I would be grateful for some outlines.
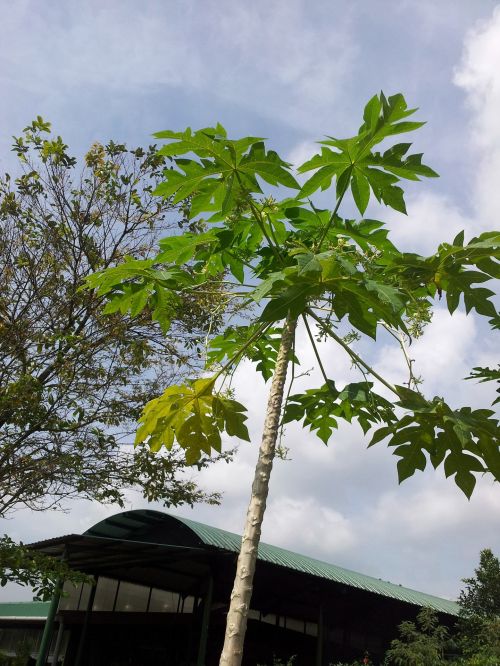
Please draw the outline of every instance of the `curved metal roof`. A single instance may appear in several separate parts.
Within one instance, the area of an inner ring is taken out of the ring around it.
[[[84,534],[124,539],[145,540],[161,539],[160,543],[166,543],[165,539],[175,536],[178,545],[201,545],[236,553],[240,550],[241,536],[233,533],[186,518],[152,510],[134,510],[115,515],[95,525]],[[258,555],[259,560],[341,584],[421,607],[425,606],[446,614],[458,615],[459,607],[457,603],[356,572],[272,545],[261,542],[259,546]]]

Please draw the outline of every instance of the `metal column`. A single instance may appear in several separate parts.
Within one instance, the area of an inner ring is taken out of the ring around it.
[[[52,637],[55,617],[59,603],[62,586],[62,582],[58,580],[51,602],[46,620],[38,653],[36,664],[36,666],[45,666],[47,659]]]
[[[52,665],[57,666],[63,635],[64,629],[64,623],[62,619],[60,619],[58,629],[54,651],[52,657]]]

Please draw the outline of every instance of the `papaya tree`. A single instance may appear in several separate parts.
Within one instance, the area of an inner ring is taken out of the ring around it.
[[[184,449],[188,462],[195,463],[201,455],[220,451],[222,435],[249,440],[244,407],[225,388],[225,380],[243,358],[250,359],[270,386],[267,410],[229,609],[221,664],[235,666],[241,662],[256,559],[280,425],[298,420],[328,443],[340,420],[357,421],[365,433],[373,429],[370,446],[385,439],[399,460],[397,465],[400,482],[430,464],[443,467],[467,496],[472,493],[478,474],[490,473],[500,481],[498,423],[492,410],[450,406],[442,397],[424,397],[408,356],[409,379],[395,386],[379,374],[354,349],[360,335],[375,340],[381,328],[397,337],[404,352],[407,339],[419,334],[439,299],[444,298],[451,314],[464,302],[465,309],[487,318],[494,329],[500,321],[492,301],[493,292],[482,284],[499,276],[500,234],[491,231],[466,241],[462,232],[427,257],[401,251],[391,242],[385,223],[364,216],[371,198],[402,213],[406,213],[402,181],[436,177],[436,173],[422,162],[422,154],[410,153],[411,143],[394,143],[392,137],[417,130],[423,123],[408,119],[417,109],[409,109],[401,93],[387,98],[382,93],[367,102],[358,134],[348,139],[324,138],[318,153],[297,168],[303,184],[297,181],[292,167],[256,136],[230,140],[223,127],[158,132],[155,138],[166,141],[159,154],[172,160],[172,168],[166,169],[155,193],[176,202],[189,200],[189,216],[204,226],[199,234],[186,233],[160,241],[158,255],[146,262],[130,260],[89,277],[87,284],[116,305],[126,308],[131,290],[135,292],[134,313],[154,302],[171,309],[187,294],[204,293],[217,285],[245,316],[229,323],[223,332],[207,338],[206,373],[181,385],[172,386],[144,406],[135,442],[149,445],[154,452],[177,443]],[[294,342],[297,325],[304,326],[324,381],[300,394],[285,390],[288,369],[298,364]],[[354,381],[342,386],[327,374],[316,343],[319,336],[340,347],[352,361]],[[360,215],[353,219],[341,216],[341,206],[350,195]],[[311,201],[321,190],[334,201],[331,211]],[[156,307],[155,317],[162,320],[162,310]],[[384,141],[384,152],[374,149]]]

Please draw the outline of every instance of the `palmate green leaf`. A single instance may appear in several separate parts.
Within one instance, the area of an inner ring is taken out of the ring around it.
[[[365,286],[368,291],[375,292],[380,301],[389,305],[394,312],[399,312],[404,306],[405,300],[401,290],[389,284],[376,281],[376,280],[368,278],[364,279]]]
[[[372,152],[372,148],[386,138],[396,135],[413,131],[421,127],[425,123],[402,120],[414,113],[417,109],[408,109],[403,96],[399,94],[387,98],[381,92],[380,96],[374,96],[365,107],[363,124],[360,128],[357,136],[344,140],[331,137],[321,142],[322,146],[321,153],[316,155],[298,168],[299,173],[316,170],[312,177],[301,187],[300,198],[308,197],[319,189],[325,190],[331,186],[333,178],[337,179],[336,194],[338,200],[350,184],[355,203],[361,214],[367,209],[371,189],[378,201],[382,202],[398,211],[406,214],[406,208],[402,189],[396,185],[400,179],[418,180],[422,177],[437,177],[437,173],[427,166],[422,164],[422,155],[417,153],[404,158],[411,144],[396,144],[382,154]]]
[[[499,423],[491,410],[473,410],[468,407],[452,410],[440,397],[427,402],[420,394],[405,387],[397,387],[401,400],[397,405],[407,410],[408,414],[375,432],[370,445],[389,437],[388,445],[396,448],[393,453],[402,459],[398,463],[398,472],[400,482],[413,475],[416,470],[424,470],[428,459],[435,468],[443,463],[446,476],[454,476],[455,482],[469,498],[476,483],[475,474],[491,473],[496,480],[500,482],[500,458]]]
[[[376,129],[377,123],[379,119],[382,108],[382,103],[380,98],[375,94],[368,102],[364,108],[363,117],[364,123],[362,127],[369,131],[373,131]]]
[[[333,381],[330,380],[318,389],[310,389],[301,394],[292,395],[288,399],[284,412],[283,422],[301,421],[327,445],[334,429],[338,428],[338,419],[343,419],[350,422],[354,419],[358,421],[365,433],[375,424],[385,421],[390,422],[396,420],[392,404],[384,398],[373,391],[373,384],[367,382],[353,383],[346,385],[340,392]]]
[[[258,142],[252,144],[248,153],[243,156],[238,166],[238,170],[249,177],[260,176],[265,182],[276,186],[281,185],[293,189],[300,189],[299,185],[289,170],[291,165],[283,161],[275,151],[266,151],[264,142]]]
[[[486,282],[493,278],[497,277],[498,263],[500,259],[500,233],[487,233],[471,240],[467,245],[463,246],[463,236],[458,237],[459,243],[455,245],[444,243],[440,246],[437,253],[429,260],[434,262],[435,273],[433,279],[440,293],[445,291],[449,312],[453,313],[458,306],[461,298],[463,298],[467,314],[473,309],[480,315],[494,318],[498,315],[492,300],[494,293],[486,288],[472,286],[478,283]],[[470,270],[471,266],[481,270]]]
[[[331,216],[331,212],[327,210],[323,210],[312,206],[312,210],[301,206],[291,206],[289,203],[283,207],[286,218],[290,225],[301,232],[306,233],[312,237],[317,236],[319,230],[323,229],[328,223]]]
[[[115,267],[109,268],[104,271],[98,271],[90,275],[85,278],[85,288],[91,289],[95,289],[99,295],[104,295],[123,282],[133,279],[147,279],[149,274],[149,270],[154,264],[153,260],[137,260],[126,258],[123,264]]]
[[[169,140],[169,144],[160,149],[159,153],[172,158],[176,167],[164,170],[164,181],[156,187],[155,194],[166,197],[173,197],[174,204],[187,198],[191,198],[190,217],[192,218],[204,212],[212,212],[225,215],[234,207],[239,199],[251,193],[262,193],[258,178],[271,185],[299,189],[300,187],[290,171],[290,165],[281,159],[275,151],[267,151],[263,141],[256,137],[247,137],[235,141],[228,139],[224,128],[219,125],[215,128],[207,128],[193,132],[190,128],[184,132],[161,132],[156,134],[157,138]]]
[[[190,384],[168,387],[161,396],[147,403],[144,408],[136,435],[135,444],[146,443],[154,451],[160,450],[163,446],[170,450],[175,441],[184,449],[187,464],[195,464],[199,460],[203,452],[210,455],[213,450],[221,452],[221,435],[224,431],[230,436],[234,436],[249,441],[249,436],[245,421],[245,407],[239,403],[221,395],[214,394],[215,378],[193,380]]]
[[[332,308],[339,320],[346,316],[354,327],[375,339],[378,326],[382,322],[404,332],[407,331],[403,316],[403,306],[409,297],[390,285],[384,285],[368,278],[362,273],[349,279],[345,278],[338,282],[331,295]]]
[[[127,259],[119,266],[96,272],[86,277],[83,288],[95,289],[98,295],[106,295],[115,290],[120,290],[124,284],[129,284],[133,283],[140,284],[153,283],[157,282],[166,288],[179,289],[194,284],[194,279],[189,273],[177,267],[165,269],[154,267],[155,260],[137,260]]]
[[[258,303],[275,289],[277,285],[286,285],[287,275],[284,271],[277,271],[268,275],[266,279],[262,280],[260,283],[249,295],[256,303]]]
[[[182,301],[178,294],[170,289],[166,289],[157,284],[153,293],[149,301],[149,305],[151,309],[151,319],[158,322],[163,333],[165,334],[170,330],[171,321],[182,305]]]
[[[500,234],[494,232],[480,235],[464,246],[462,233],[457,236],[455,244],[442,243],[437,253],[429,257],[423,257],[413,254],[401,254],[387,266],[385,273],[388,278],[392,277],[396,280],[405,284],[406,289],[417,291],[425,289],[430,296],[437,295],[440,299],[444,294],[449,312],[454,313],[463,298],[467,313],[474,309],[480,314],[489,318],[493,328],[499,316],[493,303],[493,291],[484,287],[476,287],[476,283],[484,283],[496,277],[500,255]]]
[[[381,261],[384,261],[392,255],[399,257],[400,253],[394,245],[388,238],[389,232],[382,221],[371,219],[363,219],[358,222],[349,219],[343,220],[337,217],[331,228],[328,238],[331,239],[340,237],[349,239],[355,242],[358,247],[364,252],[374,249],[378,250],[383,256]]]

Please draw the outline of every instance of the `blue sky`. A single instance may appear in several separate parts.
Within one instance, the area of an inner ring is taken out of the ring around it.
[[[500,201],[500,6],[490,0],[391,1],[285,0],[244,2],[240,0],[131,1],[0,0],[0,170],[11,170],[10,138],[38,114],[49,120],[77,156],[83,154],[93,141],[112,138],[132,145],[149,144],[154,130],[207,126],[219,121],[234,135],[264,135],[283,156],[297,163],[313,152],[313,142],[326,134],[349,135],[359,127],[363,104],[376,92],[402,92],[428,123],[413,140],[442,178],[420,184],[410,191],[408,220],[384,210],[376,214],[389,222],[399,244],[426,252],[464,227],[468,235],[496,226]],[[499,553],[500,490],[487,478],[481,479],[470,503],[441,473],[424,473],[397,487],[394,459],[384,447],[367,451],[360,431],[344,428],[328,449],[308,433],[290,427],[286,439],[292,462],[277,462],[263,534],[268,541],[411,587],[452,597],[458,593],[460,578],[471,573],[481,548],[491,547]],[[454,403],[489,404],[487,388],[459,382],[472,365],[495,363],[494,343],[479,323],[459,312],[452,319],[440,308],[423,339],[412,349],[427,392],[445,394]],[[232,468],[222,467],[204,474],[206,487],[226,491],[222,508],[202,507],[181,510],[185,515],[239,532],[242,527],[257,446],[244,445]],[[0,522],[0,530],[27,541],[85,529],[115,509],[78,502],[68,506],[68,512],[36,515],[21,510],[12,520]],[[239,397],[249,405],[252,436],[259,439],[263,390],[251,366],[241,368]],[[394,349],[385,341],[367,352],[377,368],[396,382],[403,369]],[[325,350],[326,362],[347,380],[350,365],[336,353]],[[23,593],[11,588],[0,591],[0,599],[20,597]],[[304,346],[304,367],[315,366]],[[144,503],[131,493],[130,508]]]

